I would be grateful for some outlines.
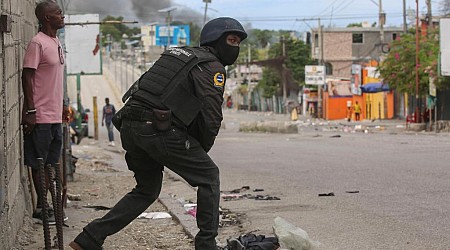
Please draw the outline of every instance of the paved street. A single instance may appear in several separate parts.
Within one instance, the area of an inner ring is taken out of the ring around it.
[[[272,233],[273,218],[280,216],[308,232],[311,238],[322,243],[321,249],[447,249],[450,244],[450,231],[449,222],[450,202],[448,198],[450,170],[448,167],[450,140],[449,134],[403,133],[347,133],[340,131],[320,132],[320,128],[296,134],[256,134],[238,133],[231,129],[222,131],[211,154],[221,169],[222,190],[230,190],[250,185],[250,189],[261,188],[266,191],[257,194],[264,194],[280,197],[280,201],[259,201],[246,199],[235,201],[222,201],[223,206],[248,216],[247,231],[258,230],[267,234]],[[227,112],[225,118],[230,126],[242,119],[246,119],[247,115],[234,112]],[[335,196],[318,197],[318,194],[334,192]],[[359,193],[346,193],[349,191],[359,191]]]
[[[448,216],[450,205],[448,197],[450,171],[448,167],[450,156],[447,152],[450,145],[450,135],[445,133],[417,132],[404,132],[403,121],[390,121],[386,129],[372,130],[368,133],[353,131],[354,123],[338,122],[307,122],[305,117],[299,125],[299,134],[238,133],[240,123],[246,121],[282,120],[290,121],[287,115],[274,115],[231,110],[225,110],[224,126],[210,154],[221,169],[221,190],[226,191],[249,185],[251,189],[242,193],[266,195],[280,198],[280,200],[264,200],[244,199],[229,201],[221,200],[221,206],[242,214],[242,232],[254,231],[261,234],[272,235],[273,218],[280,216],[308,232],[311,238],[320,243],[319,249],[448,249],[450,229]],[[86,76],[82,86],[83,100],[95,92],[101,105],[105,96],[109,96],[118,107],[120,91],[114,89],[114,82],[105,80],[102,76]],[[106,141],[105,129],[100,127],[100,141]],[[321,194],[332,192],[335,196],[317,196]],[[265,190],[262,192],[251,192],[256,188]],[[362,122],[364,127],[373,123]]]

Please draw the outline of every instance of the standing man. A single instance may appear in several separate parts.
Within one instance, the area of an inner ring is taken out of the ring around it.
[[[39,166],[36,158],[43,158],[45,166],[51,165],[53,167],[58,163],[61,154],[62,140],[62,121],[68,122],[68,110],[67,105],[63,105],[63,90],[64,56],[62,47],[60,42],[56,35],[57,30],[64,27],[64,16],[62,11],[56,3],[52,1],[43,1],[36,6],[35,13],[39,23],[40,29],[38,34],[34,36],[29,43],[24,57],[22,77],[22,85],[24,96],[24,101],[22,115],[22,120],[24,136],[24,159],[25,165],[31,167],[34,185],[38,198],[37,203],[37,207],[33,214],[35,218],[42,219],[41,209],[43,206],[48,189],[42,194],[39,189],[40,178],[46,178],[39,175]],[[49,220],[54,222],[54,218],[51,214]]]
[[[213,145],[222,121],[222,107],[226,75],[224,66],[233,64],[238,57],[240,43],[248,36],[241,24],[233,18],[221,17],[210,21],[202,28],[199,47],[168,48],[149,70],[130,88],[122,99],[126,104],[116,115],[113,120],[114,126],[120,129],[122,145],[126,152],[125,158],[129,169],[133,172],[137,184],[134,189],[123,197],[106,215],[89,223],[70,245],[74,249],[96,250],[101,248],[106,238],[122,229],[148,208],[160,195],[164,166],[177,173],[191,185],[197,187],[197,225],[200,231],[195,237],[195,250],[216,250],[216,238],[218,234],[220,189],[219,168],[207,154]]]
[[[116,112],[114,105],[110,104],[109,99],[108,97],[104,99],[106,104],[103,108],[102,123],[102,125],[103,127],[106,122],[106,126],[108,133],[109,145],[111,146],[115,146],[114,139],[113,129],[114,129],[112,122],[112,119]]]
[[[359,121],[360,119],[361,107],[358,103],[358,101],[356,101],[353,109],[354,111],[355,117],[355,121]]]

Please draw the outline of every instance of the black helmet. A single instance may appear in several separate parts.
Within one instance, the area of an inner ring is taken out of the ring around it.
[[[215,41],[221,37],[224,33],[231,32],[235,33],[243,40],[248,36],[244,29],[242,25],[236,20],[232,18],[228,17],[220,17],[210,21],[206,23],[201,32],[200,39],[200,44],[201,46]]]

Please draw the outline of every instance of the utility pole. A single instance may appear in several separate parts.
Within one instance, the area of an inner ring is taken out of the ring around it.
[[[207,13],[208,7],[208,3],[211,3],[211,0],[203,0],[203,1],[205,4],[205,9],[203,23],[203,27],[206,23]]]
[[[416,85],[415,96],[415,122],[418,123],[420,122],[419,101],[419,71],[418,67],[420,62],[419,61],[419,0],[416,0],[416,30],[415,28],[416,34],[415,33],[416,42],[415,46],[416,51],[415,60],[416,63],[415,68],[415,81]]]
[[[324,63],[324,53],[323,48],[324,50],[323,39],[323,29],[321,23],[320,18],[318,19],[319,37],[320,55],[319,64],[321,67]],[[323,84],[325,84],[325,79],[322,80],[324,81],[323,83],[318,85],[318,93],[317,112],[317,118],[321,118],[322,116],[322,94]]]
[[[281,80],[283,87],[283,102],[284,112],[282,113],[287,113],[287,90],[285,72],[284,62],[283,60],[283,65],[281,69]],[[282,56],[286,58],[286,54],[285,39],[283,35],[281,36],[282,48]]]
[[[170,26],[171,20],[170,11],[168,11],[167,22],[167,29],[168,27],[167,33],[168,31],[167,47],[166,49],[169,49],[170,45],[170,40],[171,36],[170,31],[171,27]]]
[[[379,19],[380,35],[380,39],[381,47],[380,47],[381,49],[383,45],[385,40],[384,39],[384,27],[386,16],[384,12],[383,13],[382,4],[382,0],[379,0]]]
[[[246,66],[246,76],[248,91],[248,110],[251,111],[252,95],[252,93],[251,93],[253,89],[251,87],[250,81],[251,79],[250,74],[250,70],[251,52],[250,45],[249,43],[248,50]]]
[[[433,28],[432,13],[431,0],[426,0],[427,10],[428,26],[427,30],[427,34],[431,33],[430,32],[430,29]]]
[[[403,32],[406,33],[407,31],[407,23],[406,18],[407,20],[406,13],[406,0],[403,0]]]
[[[170,40],[171,36],[170,31],[171,15],[170,13],[178,8],[176,7],[170,7],[166,8],[158,10],[158,12],[167,12],[166,23],[167,23],[167,27],[168,37],[166,50],[169,49],[170,45]]]

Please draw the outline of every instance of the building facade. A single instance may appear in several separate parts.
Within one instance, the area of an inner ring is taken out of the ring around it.
[[[371,61],[380,61],[385,53],[389,52],[389,44],[402,34],[402,28],[395,28],[391,27],[385,28],[381,32],[380,28],[374,27],[351,27],[349,28],[331,28],[313,29],[311,37],[312,49],[312,57],[317,60],[322,62],[326,67],[327,76],[343,78],[350,78],[352,64],[358,64],[363,65]],[[383,36],[383,42],[380,41]]]

